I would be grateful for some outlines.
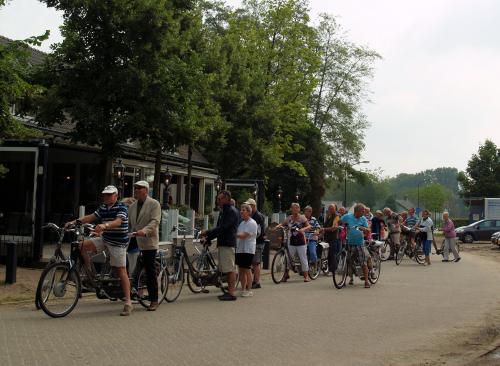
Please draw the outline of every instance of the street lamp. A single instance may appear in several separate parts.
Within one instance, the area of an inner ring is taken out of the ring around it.
[[[123,163],[122,164],[122,159],[118,158],[113,168],[114,170],[114,174],[117,187],[119,192],[119,196],[122,197],[123,189],[124,173],[125,167]]]
[[[297,189],[295,193],[295,200],[298,204],[300,197],[300,193],[298,189]]]
[[[169,209],[169,187],[172,181],[173,176],[168,167],[164,174],[163,172],[162,174],[161,181],[162,179],[164,185],[163,198],[163,209]]]
[[[282,191],[281,186],[278,186],[277,194],[278,202],[279,213],[281,213],[281,201],[283,193],[283,189]]]
[[[347,210],[347,164],[345,168],[344,191],[344,201],[343,205]],[[355,163],[352,164],[352,166],[358,165],[361,164],[366,164],[370,162],[368,161],[364,160],[366,161],[359,161]]]
[[[258,186],[257,182],[255,182],[253,187],[254,189],[253,188],[253,193],[254,199],[257,199],[258,191]]]
[[[220,177],[221,176],[217,176],[217,177],[214,183],[215,183],[215,187],[217,194],[222,188],[223,183],[222,181]]]

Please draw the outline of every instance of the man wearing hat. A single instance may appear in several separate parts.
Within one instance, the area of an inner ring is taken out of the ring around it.
[[[255,289],[261,288],[260,279],[260,265],[262,261],[262,256],[266,239],[265,234],[265,220],[263,215],[257,209],[257,205],[255,200],[249,197],[244,204],[249,205],[252,209],[252,214],[251,218],[257,223],[258,227],[258,233],[256,241],[256,248],[254,256],[252,262],[253,280],[252,284],[252,288]]]
[[[136,198],[136,202],[132,203],[129,209],[130,229],[134,234],[131,240],[136,240],[139,248],[141,250],[143,263],[146,271],[148,293],[150,304],[148,311],[155,311],[158,306],[158,285],[155,262],[157,251],[159,248],[159,225],[161,218],[161,207],[159,202],[149,196],[149,184],[145,181],[139,181],[134,184],[134,198]]]
[[[119,315],[124,316],[130,315],[132,308],[130,293],[130,284],[126,269],[126,249],[128,245],[128,210],[126,205],[118,201],[118,191],[115,186],[109,185],[102,190],[103,203],[94,213],[82,217],[79,220],[84,223],[92,223],[99,220],[101,223],[95,226],[95,232],[98,236],[83,241],[81,252],[84,262],[88,270],[90,267],[90,259],[87,252],[100,252],[107,250],[110,256],[110,264],[115,268],[120,279],[125,298],[124,310]],[[65,227],[76,224],[74,221],[66,223]]]

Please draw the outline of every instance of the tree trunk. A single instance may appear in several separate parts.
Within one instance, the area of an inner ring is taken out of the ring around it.
[[[191,186],[192,166],[192,145],[189,145],[188,150],[188,166],[187,185],[186,183],[187,191],[187,196],[186,203],[188,207],[191,207]]]
[[[159,148],[156,152],[155,162],[154,183],[153,192],[153,196],[156,200],[160,201],[160,189],[161,181],[160,183],[161,172],[162,154],[162,150],[163,149]]]

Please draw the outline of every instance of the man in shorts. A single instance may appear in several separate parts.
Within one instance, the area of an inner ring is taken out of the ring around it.
[[[354,214],[347,214],[341,217],[341,222],[347,224],[347,244],[351,247],[351,251],[355,251],[358,257],[359,264],[362,266],[365,284],[365,288],[370,288],[370,284],[368,278],[368,260],[370,255],[367,249],[364,245],[364,233],[369,231],[367,218],[364,216],[365,208],[364,204],[356,204],[354,207]],[[351,276],[350,286],[353,284],[353,280]]]
[[[115,268],[118,276],[120,280],[125,299],[124,309],[119,315],[128,317],[133,309],[130,296],[130,284],[126,269],[126,254],[128,242],[128,209],[126,205],[118,201],[118,189],[111,185],[104,188],[102,192],[103,200],[103,204],[92,214],[81,217],[79,221],[86,223],[101,222],[95,228],[95,232],[98,236],[83,241],[81,248],[81,253],[85,264],[90,273],[90,259],[87,252],[101,252],[105,250],[110,254],[110,265]],[[75,221],[67,222],[65,226],[74,225]]]
[[[218,297],[220,301],[232,301],[236,300],[235,292],[236,278],[235,252],[236,240],[236,234],[239,223],[239,212],[231,203],[231,192],[224,190],[217,193],[217,202],[221,210],[216,227],[210,230],[202,232],[201,236],[207,240],[211,240],[217,238],[217,244],[219,260],[218,266],[219,271],[227,275],[228,287],[228,292]]]
[[[260,274],[261,270],[260,265],[262,261],[262,257],[266,238],[265,233],[265,220],[263,215],[257,209],[256,201],[250,197],[245,203],[252,208],[252,214],[251,218],[257,223],[258,227],[258,233],[256,241],[256,248],[252,263],[253,278],[252,285],[252,289],[257,289],[261,288],[260,279]]]

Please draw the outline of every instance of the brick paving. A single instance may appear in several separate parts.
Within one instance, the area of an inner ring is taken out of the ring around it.
[[[452,333],[459,327],[477,324],[486,312],[496,307],[500,299],[499,272],[493,263],[465,253],[463,261],[457,264],[435,262],[429,269],[407,261],[398,267],[393,263],[384,263],[380,282],[369,290],[364,289],[359,279],[355,286],[337,290],[333,288],[331,277],[322,277],[306,285],[296,274],[289,283],[274,285],[267,276],[261,290],[255,290],[253,298],[239,298],[236,302],[220,303],[215,296],[221,293],[214,289],[208,294],[191,294],[186,286],[177,302],[170,304],[164,302],[155,313],[147,312],[137,304],[131,317],[120,317],[121,304],[85,297],[68,317],[53,320],[40,311],[35,311],[33,305],[13,306],[0,306],[0,366],[33,365],[182,365],[334,365],[365,365],[412,364],[416,359],[410,355],[419,355],[444,336]]]

